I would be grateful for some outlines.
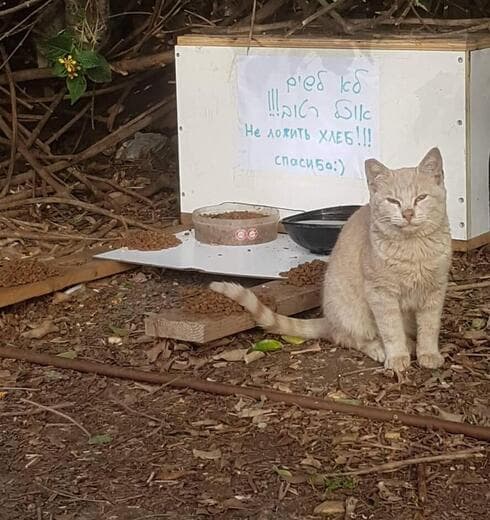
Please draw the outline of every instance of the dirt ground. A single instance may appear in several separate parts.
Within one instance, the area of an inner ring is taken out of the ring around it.
[[[388,520],[443,519],[483,520],[490,517],[490,466],[487,454],[451,461],[451,453],[489,445],[480,441],[438,431],[428,431],[325,412],[310,411],[270,402],[219,396],[134,383],[0,359],[0,520],[123,520],[212,518],[217,519],[312,519],[324,516],[317,508],[334,511],[327,518]],[[8,308],[0,316],[3,344],[65,356],[237,384],[254,385],[458,420],[490,426],[490,324],[490,287],[448,293],[440,344],[447,361],[440,371],[421,370],[415,362],[401,382],[359,353],[312,341],[289,346],[249,363],[229,361],[229,350],[246,349],[260,338],[271,337],[258,329],[202,347],[144,336],[144,314],[176,303],[180,288],[209,282],[208,277],[144,268],[85,285],[70,295],[52,295]],[[490,279],[490,248],[454,258],[452,283],[480,283]],[[448,455],[446,462],[411,465],[383,474],[374,469],[379,464],[431,455]],[[338,475],[364,469],[366,474]]]

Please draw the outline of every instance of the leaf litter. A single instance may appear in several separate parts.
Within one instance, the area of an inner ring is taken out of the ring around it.
[[[41,413],[8,423],[9,438],[16,439],[16,457],[8,441],[3,456],[15,460],[35,452],[43,455],[28,470],[47,487],[61,490],[78,475],[90,476],[77,482],[77,495],[99,500],[104,492],[112,502],[134,495],[134,490],[154,472],[143,496],[133,502],[139,515],[157,514],[163,509],[179,516],[215,515],[251,515],[247,511],[271,511],[280,518],[310,518],[321,502],[342,502],[345,512],[335,514],[344,519],[350,503],[356,502],[355,515],[359,518],[413,520],[413,512],[418,510],[417,471],[401,470],[379,476],[369,473],[355,477],[354,488],[337,476],[325,476],[430,454],[443,454],[482,444],[460,436],[374,422],[331,412],[304,410],[276,403],[224,397],[122,381],[117,383],[122,393],[134,396],[129,410],[117,409],[105,397],[107,379],[32,366],[15,385],[43,389],[45,400],[51,407],[69,400],[78,404],[66,412],[92,431],[109,432],[114,439],[105,449],[90,450],[95,458],[83,452],[87,439],[71,440],[70,429],[47,425]],[[473,291],[471,299],[448,298],[444,313],[441,341],[447,360],[442,370],[424,371],[413,365],[402,383],[392,379],[358,352],[338,348],[321,341],[313,344],[314,351],[294,356],[294,347],[263,354],[251,364],[212,359],[223,349],[244,348],[264,338],[262,332],[251,330],[209,348],[182,344],[171,340],[155,349],[154,370],[165,370],[177,377],[188,375],[236,384],[272,387],[282,385],[295,392],[418,413],[439,414],[438,409],[474,424],[488,424],[489,415],[487,399],[489,359],[484,340],[464,337],[471,328],[472,320],[489,316],[480,312],[488,298],[488,290]],[[3,314],[3,340],[28,349],[32,341],[19,335],[27,329],[27,323],[40,324],[48,312],[57,326],[62,328],[56,317],[64,316],[63,336],[77,338],[83,350],[46,341],[41,348],[54,354],[72,351],[102,362],[146,368],[150,360],[147,354],[159,341],[140,343],[138,334],[129,333],[120,345],[107,345],[107,323],[122,325],[128,331],[143,331],[142,314],[161,305],[163,293],[169,293],[175,280],[180,284],[189,279],[189,274],[166,273],[158,276],[150,269],[143,269],[147,282],[134,285],[128,293],[120,289],[134,274],[119,275],[110,283],[98,284],[99,294],[89,289],[82,309],[71,303],[54,306],[49,302],[28,302],[15,319]],[[444,511],[470,518],[485,506],[488,481],[485,458],[427,465],[427,488],[432,500],[428,505],[427,518]],[[19,473],[15,474],[16,490],[6,484],[7,497],[37,489]],[[30,411],[17,402],[15,390],[2,399],[2,413]],[[56,516],[65,499],[59,495],[42,511]],[[54,437],[72,449],[69,457],[49,439]],[[126,474],[109,489],[106,484],[112,474]],[[85,503],[70,502],[70,506],[81,517]],[[195,457],[193,449],[214,457],[219,449],[219,459]],[[151,427],[148,419],[136,412],[159,418],[159,424]],[[2,368],[16,373],[16,364],[5,361]],[[463,497],[460,492],[461,482],[471,482]],[[472,272],[465,263],[459,274],[463,277]],[[272,470],[274,466],[284,471],[282,476]],[[44,429],[57,434],[44,437]],[[241,503],[247,510],[232,509]],[[182,501],[177,509],[175,497]],[[115,509],[108,506],[106,516]],[[220,367],[208,361],[222,362]],[[77,327],[90,321],[93,325]]]

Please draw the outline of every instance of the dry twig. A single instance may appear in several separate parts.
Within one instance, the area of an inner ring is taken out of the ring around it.
[[[12,128],[10,140],[10,156],[6,181],[0,193],[0,198],[4,197],[8,192],[10,188],[10,183],[12,178],[16,160],[17,150],[18,127],[17,112],[17,100],[15,86],[12,76],[12,73],[5,49],[2,44],[0,47],[0,55],[5,63],[6,74],[8,79],[11,105],[11,110]]]
[[[66,414],[52,407],[46,406],[30,400],[21,398],[21,401],[32,405],[42,410],[44,410],[59,416],[67,420],[76,426],[90,438],[91,436],[90,432],[87,429],[74,419]]]
[[[435,462],[444,463],[470,458],[484,458],[485,448],[474,448],[438,455],[424,456],[386,463],[366,468],[343,472],[338,472],[322,474],[323,477],[327,478],[343,476],[348,476],[363,475],[373,473],[379,473],[395,471],[401,468],[413,465],[432,463]]]

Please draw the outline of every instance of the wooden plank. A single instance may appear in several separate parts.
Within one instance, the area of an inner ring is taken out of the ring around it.
[[[107,251],[107,246],[103,245],[86,249],[68,256],[53,259],[51,264],[57,267],[63,273],[59,276],[20,286],[0,288],[0,308],[64,289],[77,284],[91,281],[127,271],[138,267],[137,265],[109,260],[93,259],[94,255]],[[188,228],[179,225],[166,227],[164,231],[170,233],[177,233]]]
[[[250,47],[325,49],[343,49],[347,48],[364,49],[399,50],[444,51],[467,51],[490,47],[490,36],[486,34],[476,35],[466,35],[450,38],[418,38],[408,35],[401,38],[392,37],[378,38],[344,38],[300,37],[288,38],[276,36],[254,36],[251,41],[246,36],[212,35],[201,35],[197,34],[178,36],[177,45],[188,46]]]
[[[145,320],[145,330],[147,335],[157,337],[168,338],[202,344],[250,329],[255,327],[255,323],[248,313],[236,314],[228,316],[207,316],[190,313],[180,309],[169,309],[158,313],[152,313]],[[275,302],[275,310],[279,313],[285,315],[293,315],[319,306],[321,301],[320,288],[312,286],[306,287],[295,287],[285,284],[280,281],[272,281],[250,289],[257,295],[263,295]]]
[[[20,286],[0,288],[0,308],[27,300],[36,297],[52,293],[77,284],[94,280],[130,270],[135,268],[136,266],[129,264],[108,260],[92,260],[84,264],[69,268],[61,275],[36,282]]]
[[[488,232],[483,234],[466,241],[458,240],[452,240],[453,250],[460,252],[465,252],[490,244],[490,232]]]

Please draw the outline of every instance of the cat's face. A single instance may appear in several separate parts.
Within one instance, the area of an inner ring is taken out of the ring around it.
[[[366,160],[366,173],[370,194],[371,217],[378,227],[387,233],[398,234],[426,234],[439,227],[442,222],[446,217],[446,191],[444,185],[442,158],[438,149],[433,147],[416,168],[404,168],[396,170],[390,170],[374,159]]]

